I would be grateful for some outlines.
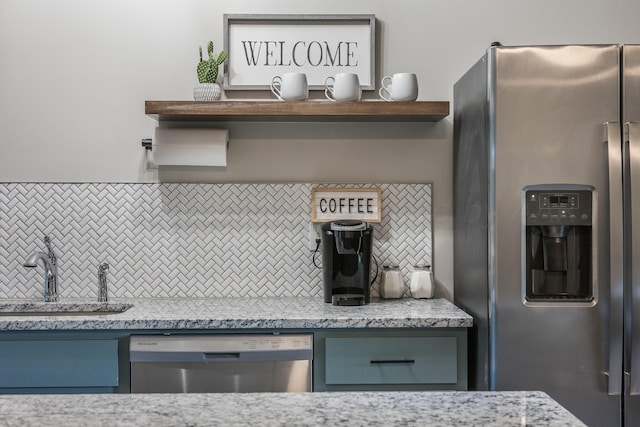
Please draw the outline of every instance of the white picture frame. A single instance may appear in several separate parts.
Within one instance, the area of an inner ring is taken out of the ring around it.
[[[225,90],[268,90],[273,76],[289,72],[301,72],[307,75],[309,90],[324,90],[325,79],[338,73],[347,72],[358,74],[362,90],[375,90],[375,15],[264,15],[224,14],[224,48],[228,53],[228,58],[224,65],[223,86]]]

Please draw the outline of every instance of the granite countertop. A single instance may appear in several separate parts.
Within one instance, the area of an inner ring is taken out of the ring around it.
[[[327,393],[252,393],[230,394],[150,394],[56,395],[0,395],[0,410],[3,426],[124,426],[328,426],[344,425],[353,426],[428,426],[432,427],[451,426],[586,426],[582,422],[543,392],[331,392]]]
[[[198,299],[179,298],[155,299],[119,299],[111,301],[107,305],[131,304],[131,308],[122,313],[110,314],[70,315],[38,315],[18,316],[6,312],[21,309],[20,300],[0,300],[0,331],[41,330],[117,330],[150,329],[261,329],[280,328],[309,329],[342,328],[413,328],[436,327],[472,327],[473,318],[445,299],[406,299],[373,301],[365,306],[340,307],[325,303],[322,298],[269,297],[265,298],[220,298]],[[34,305],[53,307],[65,310],[91,303],[95,309],[96,303],[85,300],[64,300],[59,303],[38,303]]]

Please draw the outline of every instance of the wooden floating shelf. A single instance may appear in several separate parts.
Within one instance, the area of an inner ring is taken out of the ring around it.
[[[145,114],[159,121],[319,121],[336,121],[414,122],[437,122],[449,115],[449,102],[418,101],[414,102],[397,102],[369,101],[337,103],[319,100],[311,100],[300,102],[263,101],[145,101]]]

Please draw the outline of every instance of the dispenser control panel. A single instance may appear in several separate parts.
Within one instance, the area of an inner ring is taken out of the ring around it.
[[[556,225],[560,224],[573,225],[592,225],[592,191],[588,190],[555,190],[537,189],[535,190],[525,190],[525,203],[526,225]]]

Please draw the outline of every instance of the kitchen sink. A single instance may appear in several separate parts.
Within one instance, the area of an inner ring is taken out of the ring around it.
[[[122,313],[134,306],[132,304],[122,303],[78,302],[80,303],[72,302],[61,303],[53,302],[26,302],[0,302],[0,316],[85,316],[106,315]]]

